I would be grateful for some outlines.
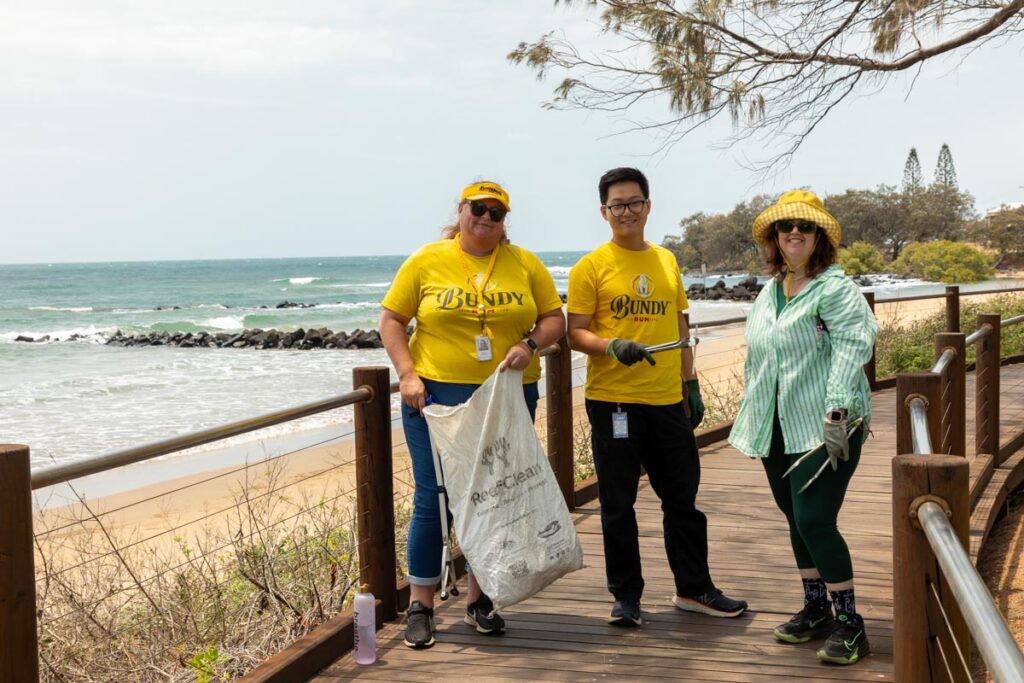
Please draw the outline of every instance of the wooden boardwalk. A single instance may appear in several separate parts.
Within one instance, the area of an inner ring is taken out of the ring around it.
[[[388,623],[378,634],[378,664],[367,667],[356,666],[350,653],[313,680],[322,682],[356,678],[387,681],[524,680],[596,681],[664,680],[755,682],[787,680],[858,681],[893,681],[892,642],[892,542],[890,461],[895,453],[895,390],[884,390],[873,396],[874,437],[868,441],[839,519],[854,559],[858,608],[865,617],[873,654],[852,668],[820,664],[815,657],[816,642],[796,646],[776,642],[770,630],[802,606],[802,590],[789,545],[785,520],[773,503],[761,466],[722,443],[703,449],[699,505],[709,518],[710,565],[715,583],[732,596],[748,600],[751,611],[737,619],[722,619],[680,612],[670,604],[673,583],[664,554],[659,503],[649,485],[643,480],[637,507],[647,585],[642,606],[647,623],[640,629],[619,629],[605,623],[612,601],[606,590],[599,513],[596,501],[577,510],[575,516],[587,567],[560,580],[535,597],[504,612],[509,630],[503,637],[481,637],[463,623],[464,597],[437,604],[437,644],[430,650],[414,651],[402,645],[403,623]],[[1024,426],[1024,365],[1003,368],[1003,441]],[[968,382],[968,436],[973,434],[973,382]],[[973,438],[968,438],[968,454],[973,454]]]

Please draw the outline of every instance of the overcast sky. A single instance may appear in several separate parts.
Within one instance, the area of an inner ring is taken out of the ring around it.
[[[637,134],[612,136],[624,123],[602,112],[552,112],[541,108],[556,84],[504,60],[517,43],[556,28],[593,49],[602,46],[594,14],[554,7],[552,0],[438,0],[431,2],[384,0],[162,0],[158,1],[3,0],[0,14],[0,263],[169,259],[405,254],[436,237],[463,185],[479,176],[503,181],[511,196],[510,230],[514,241],[535,251],[590,249],[608,236],[598,213],[597,179],[604,170],[617,165],[639,165],[651,178],[653,212],[647,235],[657,242],[690,213],[724,211],[751,195],[806,185],[821,193],[899,183],[907,151],[916,145],[929,181],[941,143],[950,144],[961,186],[975,194],[979,210],[1024,200],[1024,88],[1024,39],[927,63],[910,93],[908,76],[897,76],[886,90],[844,103],[808,140],[788,170],[764,181],[744,169],[744,160],[762,157],[760,149],[715,150],[729,123],[716,124],[677,144],[666,157],[656,156],[657,140]]]

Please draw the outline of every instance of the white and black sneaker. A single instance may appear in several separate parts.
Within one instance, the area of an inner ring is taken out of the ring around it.
[[[465,623],[475,628],[478,633],[489,635],[499,635],[505,632],[505,621],[495,610],[492,600],[485,594],[481,594],[476,601],[468,605],[464,619]]]
[[[410,605],[407,612],[407,622],[405,631],[404,642],[406,646],[416,649],[428,648],[434,645],[435,639],[433,634],[435,629],[433,609],[426,607],[421,601],[413,601]]]
[[[634,627],[641,626],[643,622],[640,609],[640,604],[639,600],[633,599],[618,600],[614,603],[608,623],[615,626],[628,627]]]

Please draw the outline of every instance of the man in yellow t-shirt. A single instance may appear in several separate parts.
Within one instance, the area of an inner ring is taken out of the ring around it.
[[[684,313],[689,306],[676,260],[670,252],[644,240],[644,230],[651,207],[647,178],[636,168],[617,168],[607,172],[599,182],[601,214],[611,227],[612,239],[583,257],[570,272],[567,309],[569,340],[573,348],[589,355],[585,402],[591,426],[593,455],[597,473],[608,586],[615,599],[609,623],[624,626],[641,626],[640,601],[644,587],[634,506],[642,467],[646,469],[652,487],[662,501],[665,548],[677,587],[673,602],[679,609],[730,618],[744,613],[748,603],[729,598],[716,588],[708,571],[707,519],[695,506],[700,476],[699,458],[693,430],[703,418],[704,409],[693,365],[693,354],[689,347],[652,356],[646,347],[690,337]],[[684,402],[682,386],[684,381],[688,391]]]

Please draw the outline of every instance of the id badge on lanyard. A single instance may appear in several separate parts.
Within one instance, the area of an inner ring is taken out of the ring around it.
[[[481,362],[492,360],[493,356],[491,341],[487,335],[483,333],[475,337],[476,359]]]
[[[621,410],[621,406],[617,406],[616,412],[612,413],[612,431],[614,439],[623,439],[628,438],[628,415]]]

